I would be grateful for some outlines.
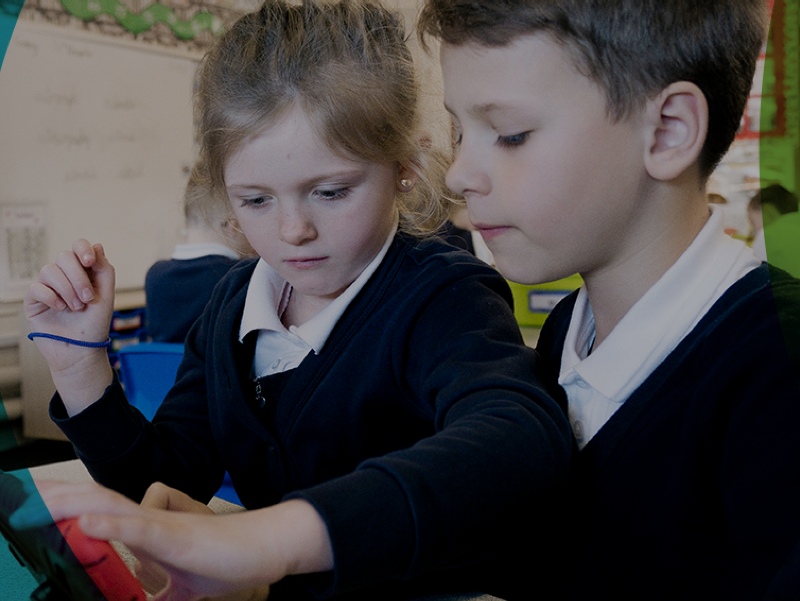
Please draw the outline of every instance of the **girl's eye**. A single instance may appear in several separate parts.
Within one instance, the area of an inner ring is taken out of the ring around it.
[[[258,197],[242,198],[241,201],[241,207],[257,207],[262,206],[268,202],[269,197],[263,196],[256,196]]]
[[[504,148],[515,148],[521,146],[526,142],[530,132],[525,132],[517,134],[508,136],[499,136],[497,140],[497,145]]]
[[[346,197],[348,193],[348,188],[337,188],[339,189],[325,190],[318,190],[315,192],[318,196],[324,200],[337,200]]]

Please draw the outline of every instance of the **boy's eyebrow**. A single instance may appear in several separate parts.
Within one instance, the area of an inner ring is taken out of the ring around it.
[[[511,110],[512,107],[491,102],[472,106],[467,110],[467,114],[479,118],[484,118],[488,115],[495,113]],[[454,114],[450,107],[445,103],[444,107],[447,112],[451,114]]]

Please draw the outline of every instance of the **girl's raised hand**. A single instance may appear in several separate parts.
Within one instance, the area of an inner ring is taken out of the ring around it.
[[[92,245],[81,238],[73,244],[72,250],[60,253],[55,262],[45,265],[40,271],[38,281],[30,286],[23,307],[32,332],[48,334],[86,342],[101,342],[107,339],[113,310],[115,278],[114,267],[108,262],[101,244]],[[39,350],[48,362],[54,382],[71,416],[101,397],[103,391],[114,379],[104,348],[89,348],[41,337],[34,339]]]

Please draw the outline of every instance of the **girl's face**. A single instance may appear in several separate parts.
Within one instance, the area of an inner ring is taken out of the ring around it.
[[[397,167],[393,164],[373,163],[336,156],[316,135],[309,120],[301,110],[295,109],[266,131],[249,139],[229,160],[224,171],[226,186],[236,218],[249,242],[262,259],[282,275],[293,287],[291,303],[302,306],[308,315],[313,315],[335,299],[355,280],[381,249],[396,221],[395,197],[398,185]]]

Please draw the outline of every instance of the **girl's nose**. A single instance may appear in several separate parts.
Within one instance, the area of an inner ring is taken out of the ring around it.
[[[490,178],[480,159],[466,147],[462,139],[461,145],[457,148],[455,157],[446,175],[446,183],[449,189],[455,193],[467,198],[471,196],[485,196],[490,192],[491,188]]]
[[[284,212],[281,216],[281,222],[279,232],[280,239],[284,242],[293,245],[300,245],[316,238],[317,232],[312,219],[300,211]]]

